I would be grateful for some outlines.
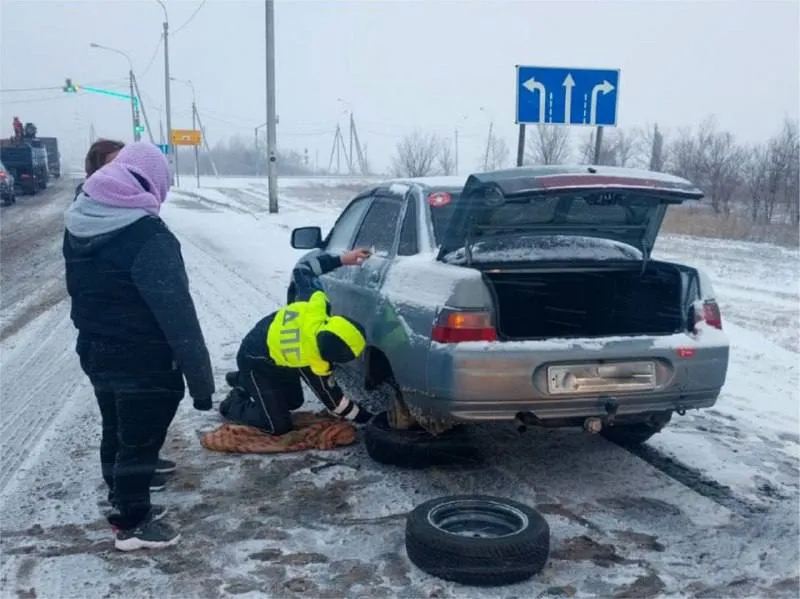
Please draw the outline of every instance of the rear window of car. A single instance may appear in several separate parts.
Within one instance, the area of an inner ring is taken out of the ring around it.
[[[510,197],[503,203],[495,207],[487,206],[482,209],[478,220],[481,227],[497,227],[536,225],[601,225],[626,225],[639,226],[647,223],[651,213],[658,204],[652,197],[634,192],[619,192],[593,191],[583,192],[552,193],[546,196]]]

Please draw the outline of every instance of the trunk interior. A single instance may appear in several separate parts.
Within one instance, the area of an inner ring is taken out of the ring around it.
[[[484,275],[494,290],[497,305],[498,333],[505,339],[520,339],[641,335],[666,335],[681,331],[686,325],[682,296],[682,280],[680,271],[674,265],[650,262],[643,274],[640,265],[634,269],[572,272],[525,273],[517,272],[485,272]]]

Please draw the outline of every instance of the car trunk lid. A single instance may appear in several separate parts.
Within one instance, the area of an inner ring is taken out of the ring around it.
[[[668,206],[703,198],[703,192],[686,180],[669,175],[623,168],[599,167],[541,167],[518,169],[471,175],[466,182],[442,240],[437,259],[446,262],[452,261],[458,251],[468,264],[472,264],[474,245],[478,242],[499,245],[526,237],[592,238],[604,239],[634,247],[641,252],[643,262],[648,260]]]

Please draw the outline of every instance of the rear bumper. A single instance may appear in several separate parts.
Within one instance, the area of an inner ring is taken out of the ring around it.
[[[428,388],[423,391],[404,390],[406,401],[415,411],[435,418],[465,421],[513,420],[520,412],[533,414],[541,421],[607,416],[612,413],[622,417],[648,413],[708,408],[715,404],[726,379],[729,356],[728,340],[721,331],[715,331],[701,340],[686,333],[654,338],[648,337],[589,340],[560,340],[512,343],[468,343],[453,345],[432,344],[429,351]],[[652,390],[573,394],[554,394],[549,392],[546,372],[549,366],[558,364],[611,362],[627,360],[653,360],[657,365],[657,386]]]
[[[528,399],[495,401],[491,400],[471,401],[433,397],[404,389],[404,399],[427,417],[465,422],[512,421],[519,413],[530,413],[540,420],[566,420],[609,416],[609,407],[613,406],[615,416],[624,417],[660,412],[709,408],[715,404],[720,393],[720,388],[689,394],[677,394],[673,393],[600,397],[576,397],[552,399]]]

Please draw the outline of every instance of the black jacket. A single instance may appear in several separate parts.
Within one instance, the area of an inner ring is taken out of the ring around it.
[[[208,398],[214,393],[213,371],[192,298],[178,240],[158,217],[148,216],[120,229],[91,237],[76,237],[67,231],[64,236],[63,253],[65,259],[67,288],[72,300],[71,317],[78,331],[78,349],[93,347],[93,369],[98,370],[135,374],[163,368],[165,363],[176,362],[186,379],[190,394],[193,398]]]

